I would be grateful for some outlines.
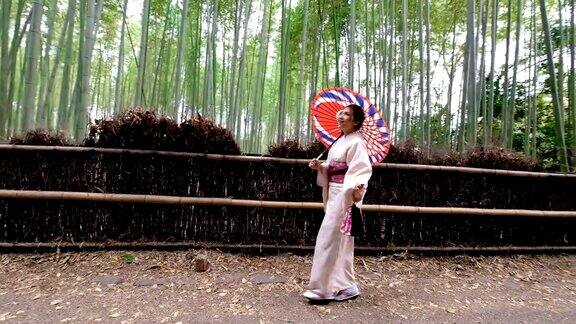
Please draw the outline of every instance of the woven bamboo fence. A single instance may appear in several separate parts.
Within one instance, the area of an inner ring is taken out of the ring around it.
[[[7,244],[27,244],[37,242],[90,242],[94,244],[105,242],[207,242],[213,244],[312,246],[322,218],[320,191],[314,182],[315,174],[306,167],[307,161],[256,157],[211,155],[180,152],[154,152],[142,150],[102,149],[70,147],[61,148],[0,145],[0,190],[0,242]],[[365,202],[367,234],[357,242],[365,248],[451,246],[483,247],[498,246],[574,246],[576,199],[576,176],[569,174],[532,173],[497,170],[411,165],[384,164],[375,167]]]

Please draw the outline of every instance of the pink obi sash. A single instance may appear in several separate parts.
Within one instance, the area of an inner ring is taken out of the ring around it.
[[[346,162],[339,162],[331,161],[328,167],[327,171],[329,182],[341,184],[344,182],[344,178],[346,173],[348,169]]]

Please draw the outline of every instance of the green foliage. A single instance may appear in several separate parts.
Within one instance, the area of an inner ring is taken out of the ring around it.
[[[277,0],[189,0],[181,66],[176,66],[182,1],[151,0],[149,15],[142,16],[141,2],[129,1],[129,5],[137,8],[121,8],[122,0],[104,0],[91,62],[89,74],[87,106],[92,120],[110,112],[115,88],[121,89],[123,111],[133,105],[139,68],[145,70],[143,95],[145,105],[161,113],[170,113],[173,117],[190,116],[199,111],[214,111],[227,124],[230,116],[241,125],[228,125],[237,136],[239,142],[263,152],[283,128],[286,138],[310,133],[306,123],[308,99],[321,88],[347,82],[350,66],[354,66],[353,85],[361,92],[367,93],[378,106],[390,103],[394,135],[404,134],[402,127],[407,127],[409,135],[420,140],[428,133],[420,124],[419,95],[425,92],[419,85],[420,63],[426,64],[426,56],[420,58],[419,49],[429,45],[432,58],[431,113],[421,117],[430,125],[431,145],[453,146],[459,130],[460,107],[463,62],[468,13],[465,0],[408,1],[407,26],[403,26],[403,1],[355,0],[354,34],[350,35],[352,21],[350,1],[308,0],[308,9],[304,0],[286,1],[286,21],[280,20],[283,1]],[[26,43],[31,33],[22,26],[30,26],[29,18],[33,2],[12,0],[6,24],[0,24],[0,40],[6,42],[6,51],[0,49],[1,70],[0,81],[0,135],[15,133],[22,117],[26,74]],[[538,73],[538,113],[537,152],[552,169],[555,165],[554,130],[555,123],[550,104],[550,82],[539,3],[527,0],[523,2],[521,22],[524,36],[536,35],[537,53],[529,53],[528,36],[522,39],[518,70],[519,82],[525,82],[524,74],[531,69],[529,55],[537,55]],[[83,125],[78,116],[75,84],[82,74],[83,60],[79,46],[87,42],[81,28],[85,22],[87,2],[78,0],[71,49],[66,48],[54,73],[55,88],[45,102],[52,121],[49,126],[59,125],[81,133]],[[491,126],[496,144],[502,140],[504,93],[516,95],[512,146],[519,151],[524,149],[527,105],[534,89],[519,83],[516,88],[503,89],[502,66],[497,66],[498,71],[494,81],[479,98],[484,99],[494,90],[494,120]],[[564,45],[564,74],[555,76],[562,81],[565,116],[576,113],[568,104],[567,57],[572,29],[569,22],[570,2],[546,1],[553,47],[554,67],[558,74],[561,37]],[[44,1],[41,34],[42,47],[51,38],[51,49],[41,49],[38,61],[53,63],[57,52],[57,44],[64,31],[68,0],[59,0],[52,35],[48,35],[48,15],[52,1]],[[507,26],[508,14],[514,17],[519,10],[517,2],[505,0],[499,0],[496,63],[501,64],[506,33],[510,30],[514,39],[515,19]],[[481,6],[488,23],[486,65],[488,71],[493,8],[492,0],[476,1],[474,34],[479,36],[478,44],[482,44],[479,16]],[[265,64],[259,65],[261,34],[264,5],[271,7],[271,31],[264,31],[268,43]],[[124,63],[120,72],[121,80],[116,80],[119,51],[119,35],[123,10],[138,15],[129,17],[124,42]],[[430,7],[430,45],[419,40],[420,27],[419,8],[426,4]],[[451,100],[446,109],[447,89],[439,81],[445,81],[452,60],[456,67]],[[217,4],[216,39],[213,45],[208,34],[212,26],[206,14]],[[465,125],[466,131],[476,127],[478,140],[483,139],[483,108],[476,124]],[[403,66],[401,46],[404,32],[408,35],[407,66]],[[146,44],[139,44],[143,21],[148,21],[149,32]],[[566,142],[575,145],[576,135],[566,120]],[[177,79],[181,85],[182,106],[174,107]],[[403,108],[411,113],[409,125],[399,125]],[[404,107],[400,89],[405,85],[412,96]],[[202,107],[203,103],[208,98],[215,98],[215,107]],[[141,47],[147,49],[146,61],[138,62]],[[240,27],[239,39],[233,38],[236,18]],[[306,21],[306,54],[301,56]],[[279,92],[287,104],[279,111]],[[536,11],[536,27],[531,23],[533,4]],[[47,78],[36,71],[43,88]],[[262,110],[258,104],[260,89],[263,89]],[[280,35],[283,24],[289,26],[285,36]],[[350,36],[354,37],[352,53],[348,49]],[[245,23],[247,27],[246,45],[243,49]],[[14,36],[22,36],[22,41],[12,43]],[[250,12],[246,12],[248,1],[252,4]],[[204,83],[213,80],[213,89]],[[404,69],[408,70],[407,80],[403,77]],[[286,54],[281,52],[282,47],[290,49]],[[511,53],[510,66],[516,60]],[[452,55],[452,38],[456,49]],[[236,46],[238,54],[231,53]],[[470,117],[465,123],[474,123]],[[559,9],[563,17],[559,22]]]
[[[129,253],[125,253],[122,257],[125,263],[130,264],[132,264],[135,260],[135,256],[133,254]]]
[[[104,7],[101,15],[100,28],[99,42],[100,42],[108,46],[114,46],[117,38],[117,32],[120,27],[122,16],[121,8],[117,1],[109,0],[104,0]]]

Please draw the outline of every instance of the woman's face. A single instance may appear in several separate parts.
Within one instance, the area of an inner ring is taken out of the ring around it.
[[[339,111],[337,115],[337,119],[338,125],[340,129],[344,134],[348,134],[354,131],[355,122],[354,119],[352,111],[350,107],[347,107],[340,111]]]

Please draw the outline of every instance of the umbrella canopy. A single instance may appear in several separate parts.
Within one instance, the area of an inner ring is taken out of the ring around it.
[[[310,116],[314,133],[318,140],[328,148],[338,139],[341,134],[341,130],[339,129],[336,116],[339,111],[352,104],[355,104],[363,108],[366,117],[360,131],[363,136],[372,163],[383,161],[387,154],[391,144],[389,128],[374,105],[364,96],[349,89],[338,87],[331,87],[319,91],[315,96],[310,107]]]

